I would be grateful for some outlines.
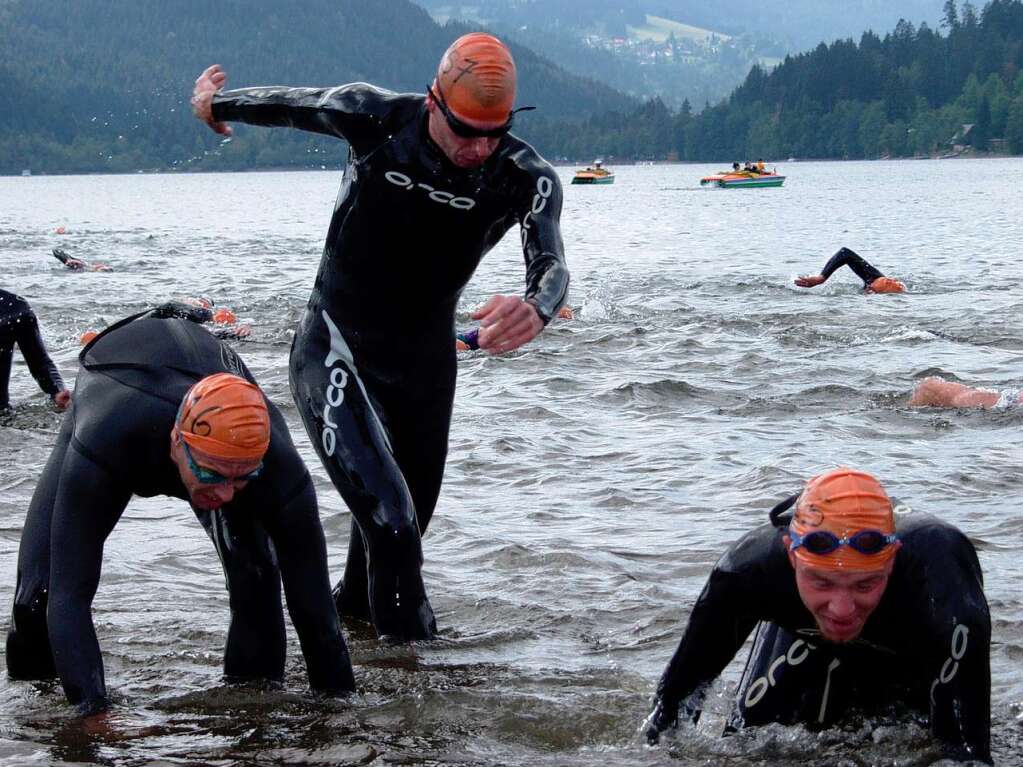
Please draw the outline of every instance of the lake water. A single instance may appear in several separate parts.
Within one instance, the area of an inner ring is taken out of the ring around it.
[[[905,403],[917,379],[934,373],[1000,389],[1021,385],[1023,212],[1018,191],[1023,159],[957,161],[782,164],[788,180],[781,190],[703,190],[697,182],[712,166],[620,167],[614,186],[573,187],[566,167],[563,224],[576,320],[556,323],[528,348],[499,358],[473,353],[462,357],[445,486],[425,543],[425,577],[442,634],[437,641],[406,646],[381,645],[364,625],[346,626],[360,692],[350,700],[324,703],[309,696],[295,634],[290,634],[287,684],[282,692],[230,687],[220,679],[228,602],[216,553],[185,503],[172,499],[134,500],[109,540],[94,614],[116,707],[113,736],[83,733],[57,686],[0,680],[0,760],[10,764],[621,765],[931,763],[935,748],[921,728],[857,726],[818,734],[777,726],[718,740],[713,716],[651,750],[635,734],[693,603],[718,555],[809,476],[842,463],[874,472],[904,504],[940,515],[965,530],[978,547],[992,613],[992,738],[996,763],[1023,765],[1023,413],[909,409]],[[70,383],[75,375],[79,333],[176,296],[207,294],[254,326],[252,339],[236,345],[269,396],[281,407],[317,485],[333,580],[343,571],[349,516],[311,450],[287,389],[290,336],[311,287],[341,173],[335,172],[0,178],[0,285],[28,298],[40,318],[48,347]],[[60,423],[17,355],[11,390],[16,412],[0,418],[0,606],[11,605],[18,543],[25,510]],[[911,288],[906,296],[866,296],[848,269],[813,291],[793,287],[793,276],[815,272],[844,244]],[[515,232],[485,259],[463,297],[460,318],[494,292],[521,293],[524,270]],[[54,247],[116,267],[112,274],[68,274],[48,253]],[[711,700],[721,713],[740,671],[741,653]],[[424,234],[424,258],[443,251]]]

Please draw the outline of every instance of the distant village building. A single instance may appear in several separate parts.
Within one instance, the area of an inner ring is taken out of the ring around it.
[[[963,124],[949,142],[954,152],[963,152],[968,148],[970,136],[974,127],[975,123]]]

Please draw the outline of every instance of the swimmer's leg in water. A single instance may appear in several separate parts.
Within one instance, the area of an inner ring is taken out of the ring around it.
[[[421,576],[422,550],[419,524],[412,494],[393,451],[391,437],[360,379],[351,352],[336,326],[326,321],[324,313],[304,317],[292,347],[290,379],[292,392],[310,439],[336,488],[352,512],[365,549],[362,560],[354,550],[345,585],[338,595],[339,609],[361,617],[365,612],[361,597],[364,578],[369,611],[378,634],[403,639],[432,638],[437,628]]]
[[[6,643],[6,661],[10,678],[30,680],[56,677],[56,671],[49,641],[46,616],[48,604],[51,559],[50,554],[51,527],[55,498],[66,454],[74,428],[73,415],[68,415],[63,421],[55,445],[31,500],[19,547],[16,587],[11,626]]]

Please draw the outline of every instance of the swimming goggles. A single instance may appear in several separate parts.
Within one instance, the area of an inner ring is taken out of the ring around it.
[[[431,95],[443,114],[450,129],[457,135],[464,138],[489,138],[500,137],[508,133],[512,126],[515,113],[536,109],[532,106],[520,107],[509,112],[508,119],[503,125],[489,129],[481,129],[470,125],[461,120],[453,114],[440,94],[439,85],[435,92],[431,86],[427,86],[427,92]]]
[[[789,534],[791,541],[789,551],[802,547],[810,553],[818,555],[825,555],[833,552],[843,545],[847,545],[856,551],[866,555],[871,555],[879,553],[884,549],[898,540],[897,534],[885,534],[877,530],[862,530],[850,536],[840,538],[828,531],[814,531],[801,536],[790,529]]]
[[[252,471],[244,475],[236,477],[226,477],[216,471],[200,466],[196,463],[186,442],[183,439],[181,443],[188,461],[190,470],[198,481],[203,484],[223,484],[231,482],[246,482],[254,480],[259,476],[262,470],[263,466],[262,462]]]

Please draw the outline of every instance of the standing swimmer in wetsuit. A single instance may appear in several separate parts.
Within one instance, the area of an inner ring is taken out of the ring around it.
[[[349,157],[311,296],[292,345],[290,379],[293,395],[313,445],[354,517],[344,576],[334,593],[340,614],[371,619],[379,635],[408,639],[431,637],[437,628],[421,575],[422,539],[439,495],[446,455],[456,373],[454,318],[459,295],[480,261],[514,224],[520,224],[526,268],[525,296],[494,295],[473,316],[481,321],[480,347],[491,352],[510,351],[534,339],[566,300],[569,279],[559,225],[563,192],[556,172],[527,144],[510,134],[516,83],[515,64],[506,46],[491,35],[476,33],[460,37],[445,53],[427,95],[397,94],[361,83],[328,88],[262,87],[220,92],[227,75],[215,65],[198,77],[192,101],[196,116],[220,134],[230,134],[226,121],[295,128],[336,136],[349,142]]]
[[[794,282],[798,286],[806,288],[814,287],[824,283],[835,271],[843,266],[847,266],[864,282],[864,291],[870,293],[906,293],[906,285],[898,280],[884,275],[854,251],[846,247],[841,247],[829,260],[818,275],[810,275],[798,277]]]
[[[950,757],[990,762],[990,618],[976,551],[961,531],[926,514],[902,515],[896,527],[891,501],[877,480],[868,474],[840,467],[810,480],[801,494],[778,505],[771,513],[771,521],[737,541],[718,562],[692,611],[680,644],[659,682],[654,708],[643,728],[652,743],[681,717],[697,722],[707,688],[733,658],[755,626],[761,622],[740,686],[730,728],[778,722],[826,728],[852,707],[881,709],[896,702],[929,716],[930,728]],[[795,501],[795,511],[790,520],[778,519]]]
[[[47,353],[40,334],[37,318],[28,303],[23,298],[0,288],[0,411],[9,408],[9,385],[14,346],[18,346],[33,376],[42,390],[51,397],[58,410],[65,410],[71,402],[71,392],[67,389],[57,368]]]
[[[331,596],[325,544],[312,482],[295,448],[281,413],[268,402],[235,352],[189,320],[136,316],[112,325],[82,350],[73,408],[64,421],[55,447],[32,498],[21,539],[12,627],[7,639],[6,660],[11,678],[32,680],[59,674],[68,700],[88,715],[108,706],[101,654],[91,616],[91,604],[99,582],[104,543],[132,496],[166,495],[187,500],[216,546],[227,577],[231,614],[224,664],[225,674],[236,679],[284,679],[285,631],[280,595],[282,579],[292,621],[299,636],[312,688],[334,694],[354,690],[352,668]]]

